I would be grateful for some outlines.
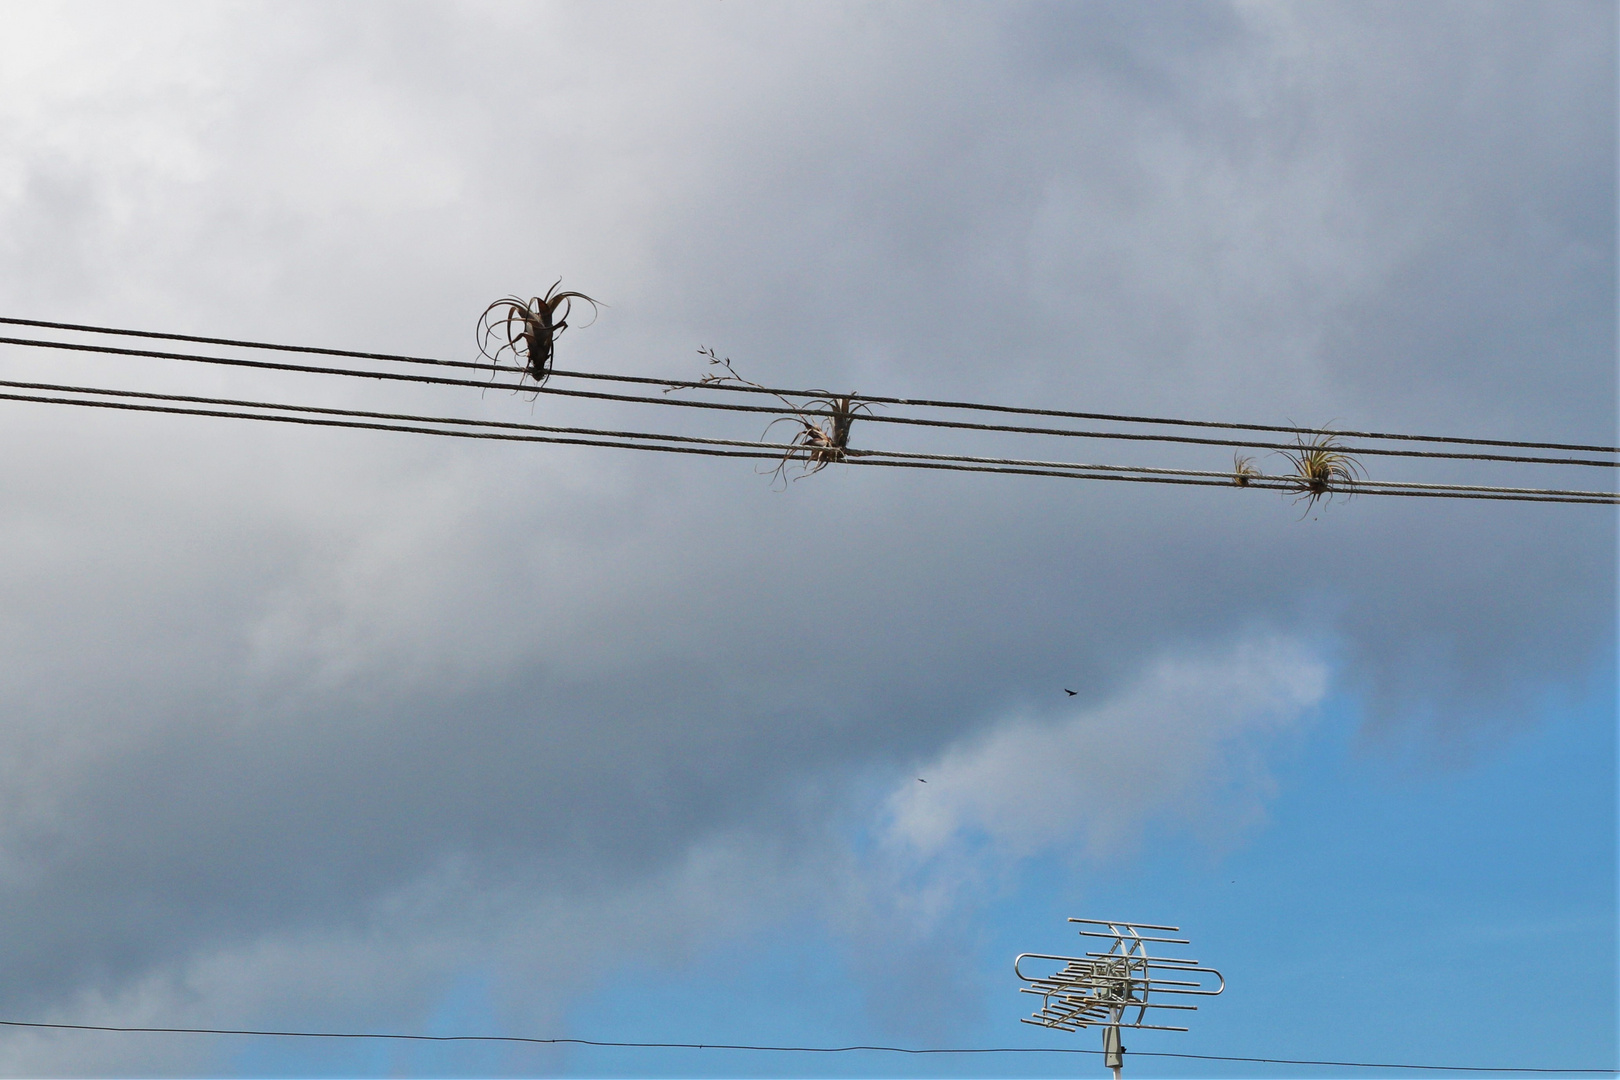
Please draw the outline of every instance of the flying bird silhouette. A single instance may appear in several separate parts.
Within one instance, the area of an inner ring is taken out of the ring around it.
[[[1064,691],[1067,695],[1072,696],[1077,696],[1077,692],[1066,688],[1065,687]]]
[[[927,781],[922,778],[917,778],[919,783],[927,783]]]

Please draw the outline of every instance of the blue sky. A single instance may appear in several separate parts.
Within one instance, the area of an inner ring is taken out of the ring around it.
[[[1044,857],[1021,862],[958,939],[968,943],[962,979],[980,1007],[942,1043],[963,1046],[1070,1046],[1096,1050],[1095,1034],[1054,1035],[1017,1023],[1028,1011],[1009,962],[1018,951],[1074,952],[1069,912],[1181,919],[1196,956],[1227,975],[1228,995],[1202,1005],[1187,1034],[1132,1032],[1125,1044],[1140,1051],[1534,1068],[1601,1067],[1615,1055],[1615,732],[1602,688],[1589,698],[1551,709],[1537,730],[1517,733],[1466,767],[1426,775],[1399,768],[1357,746],[1354,702],[1332,701],[1293,751],[1263,827],[1219,853],[1177,835],[1153,836],[1127,858],[1103,865]],[[878,986],[863,978],[846,944],[811,922],[797,920],[763,928],[682,963],[626,961],[572,1006],[566,1027],[575,1038],[813,1046],[846,1043],[936,1045],[929,1039],[896,1039],[877,1016],[915,989],[904,976]],[[830,1057],[738,1052],[571,1048],[559,1055],[493,1047],[332,1047],[272,1043],[234,1058],[244,1073],[318,1075],[336,1072],[489,1073],[531,1069],[582,1076],[930,1075],[1087,1075],[1099,1062],[1027,1056],[913,1059],[877,1053]],[[471,973],[447,993],[421,1031],[447,1035],[498,1029],[489,980]],[[1344,1071],[1135,1057],[1128,1060],[1133,1076],[1335,1075]]]
[[[749,463],[0,405],[0,766],[0,1018],[86,1024],[513,1034],[613,1040],[990,1046],[1099,1044],[1022,1026],[1012,956],[1076,947],[1068,915],[1178,924],[1229,984],[1181,1033],[1133,1034],[1130,1050],[1475,1065],[1616,1066],[1616,518],[1609,508],[1360,497],[1309,509],[1275,493],[839,467],[776,486]],[[605,301],[596,322],[560,338],[560,367],[666,378],[699,376],[707,346],[762,383],[1225,421],[1616,444],[1616,10],[1613,4],[375,5],[14,5],[0,56],[0,314],[467,359],[484,305],[561,281]],[[928,1059],[265,1041],[5,1030],[0,1071],[29,1075],[973,1075],[1104,1074],[1097,1057]],[[607,428],[647,423],[627,406],[557,397],[364,384],[2,348],[3,378]],[[1095,444],[1086,459],[1225,470],[1230,448]],[[1465,463],[1377,461],[1374,478],[1507,482]],[[941,442],[857,420],[856,438],[974,453],[1003,445],[979,433]],[[1251,1075],[1257,1067],[1132,1056],[1129,1075]],[[682,433],[754,439],[755,418],[680,415]]]

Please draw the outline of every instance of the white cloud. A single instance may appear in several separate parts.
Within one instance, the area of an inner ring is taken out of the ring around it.
[[[936,762],[921,767],[926,783],[906,782],[891,800],[893,820],[889,839],[925,857],[942,854],[963,837],[979,833],[1010,853],[1024,855],[1052,845],[1082,844],[1092,855],[1113,852],[1155,819],[1201,824],[1213,812],[1219,830],[1253,820],[1270,785],[1264,751],[1270,739],[1300,726],[1327,693],[1330,673],[1324,660],[1301,642],[1281,637],[1252,637],[1217,655],[1163,659],[1135,684],[1104,703],[1056,719],[1021,716],[947,749]]]

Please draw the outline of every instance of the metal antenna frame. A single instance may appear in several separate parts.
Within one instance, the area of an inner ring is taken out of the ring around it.
[[[1042,1007],[1022,1022],[1072,1032],[1090,1026],[1103,1026],[1105,1062],[1119,1080],[1125,1049],[1120,1042],[1120,1028],[1186,1031],[1186,1027],[1147,1022],[1147,1009],[1196,1010],[1198,1005],[1150,999],[1155,995],[1214,996],[1224,992],[1224,978],[1217,969],[1201,966],[1193,959],[1148,956],[1147,942],[1181,945],[1191,944],[1187,939],[1146,935],[1139,931],[1179,932],[1179,927],[1105,920],[1070,918],[1068,922],[1107,928],[1107,932],[1079,929],[1081,937],[1109,939],[1107,951],[1087,951],[1082,958],[1026,952],[1015,959],[1015,975],[1028,984],[1019,991],[1042,996]],[[1064,967],[1047,976],[1024,974],[1021,966],[1027,960],[1058,961]],[[1209,989],[1205,975],[1213,975],[1219,984],[1215,989]],[[1177,979],[1174,975],[1193,975],[1193,979]]]

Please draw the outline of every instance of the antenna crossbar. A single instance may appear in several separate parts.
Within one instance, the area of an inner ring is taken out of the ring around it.
[[[1072,923],[1080,923],[1093,925],[1114,926],[1121,926],[1136,929],[1143,929],[1179,932],[1180,928],[1175,926],[1126,922],[1124,921],[1099,920],[1070,917],[1068,921]]]
[[[1135,941],[1180,944],[1190,944],[1190,940],[1184,939],[1139,935],[1134,934],[1124,935],[1082,930],[1078,932],[1082,936],[1112,939],[1128,944]]]
[[[1021,1022],[1071,1032],[1075,1032],[1089,1026],[1093,1026],[1095,1022],[1085,1023],[1076,1023],[1052,1022],[1030,1018],[1021,1018]],[[1120,1022],[1117,1027],[1146,1030],[1158,1030],[1187,1032],[1188,1028],[1179,1026],[1159,1025],[1136,1023]]]

